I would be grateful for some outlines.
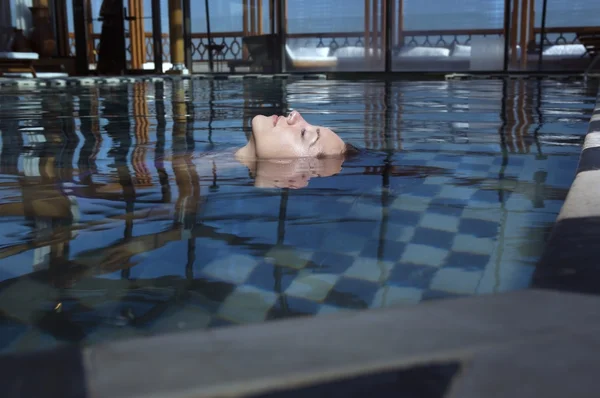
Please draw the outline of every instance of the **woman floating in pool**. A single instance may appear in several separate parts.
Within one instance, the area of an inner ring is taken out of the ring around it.
[[[305,187],[311,177],[318,177],[329,176],[339,173],[343,162],[348,155],[356,153],[357,149],[351,145],[346,143],[335,133],[330,129],[325,127],[312,125],[305,120],[299,112],[293,110],[287,117],[274,115],[270,116],[256,115],[252,120],[252,133],[247,145],[238,150],[235,155],[240,162],[248,167],[251,173],[255,178],[255,186],[264,187],[283,187],[298,188]]]

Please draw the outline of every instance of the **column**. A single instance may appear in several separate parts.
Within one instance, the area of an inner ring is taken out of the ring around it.
[[[144,17],[143,4],[142,0],[128,0],[129,10],[129,15],[131,19],[129,21],[129,26],[131,49],[131,68],[135,70],[142,69],[145,61],[146,53],[144,23]]]
[[[54,38],[54,32],[50,18],[49,0],[34,0],[30,10],[32,19],[33,29],[30,34],[30,38],[33,50],[39,54],[41,59],[42,58],[50,57],[55,55],[56,47],[56,42]]]
[[[171,74],[180,74],[187,75],[189,72],[185,65],[184,52],[183,22],[183,17],[182,0],[169,0],[169,24],[170,44],[170,48],[172,68],[166,73]]]
[[[54,0],[54,14],[56,30],[57,52],[60,57],[68,57],[70,53],[70,46],[68,34],[68,24],[67,7],[66,0]]]

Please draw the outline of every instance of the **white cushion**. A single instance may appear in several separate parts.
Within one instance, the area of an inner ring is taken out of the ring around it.
[[[330,59],[329,55],[330,49],[327,47],[301,47],[292,49],[291,47],[286,44],[286,51],[291,59],[298,59],[308,60],[310,59],[315,60]]]
[[[400,57],[448,57],[450,54],[450,50],[446,48],[434,47],[405,47],[399,53]]]
[[[455,44],[451,54],[452,57],[470,57],[471,55],[471,46],[465,45]]]
[[[0,52],[0,59],[4,59],[25,60],[35,60],[39,59],[39,55],[38,53],[30,52]]]
[[[566,44],[564,45],[554,45],[544,50],[543,53],[544,56],[570,56],[568,57],[582,56],[587,52],[584,46],[580,44]]]
[[[339,58],[361,58],[365,56],[365,48],[358,46],[347,46],[345,47],[340,47],[335,51],[334,55]],[[369,48],[369,55],[381,54],[381,49],[377,49]]]

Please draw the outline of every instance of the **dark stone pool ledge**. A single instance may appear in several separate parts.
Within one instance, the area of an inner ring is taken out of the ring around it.
[[[234,75],[218,74],[213,75],[209,74],[195,74],[186,76],[176,75],[153,75],[131,76],[103,77],[62,77],[14,78],[0,77],[0,87],[20,87],[24,88],[31,87],[54,87],[77,86],[91,86],[109,84],[115,84],[143,82],[179,81],[186,80],[204,80],[208,79],[221,80],[265,79],[288,79],[317,80],[326,79],[326,75],[320,74],[238,74]]]
[[[533,275],[532,287],[593,294],[600,295],[600,94],[590,121],[582,152],[580,156],[577,173],[565,202],[558,216],[544,253]]]
[[[600,297],[532,289],[503,294],[427,302],[420,305],[342,313],[318,317],[302,318],[112,342],[79,349],[73,346],[26,356],[0,356],[0,387],[4,397],[92,397],[103,398],[170,397],[363,397],[367,396],[388,397],[404,396],[433,398],[450,397],[591,397],[597,394],[597,370],[600,365]]]
[[[278,74],[258,74],[254,73],[242,74],[202,74],[180,75],[152,75],[102,76],[77,77],[73,76],[57,77],[48,77],[38,76],[38,78],[24,77],[0,77],[0,87],[34,88],[43,87],[90,86],[119,84],[124,83],[194,80],[229,80],[262,79],[313,80],[370,80],[374,79],[399,80],[467,80],[512,79],[544,79],[567,80],[583,80],[587,77],[583,74],[571,73],[535,73],[527,72],[491,73],[487,72],[475,73],[413,72],[342,72],[304,73],[297,72]],[[590,73],[589,78],[598,78],[600,75]]]

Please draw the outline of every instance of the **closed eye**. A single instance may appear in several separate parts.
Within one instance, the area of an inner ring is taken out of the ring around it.
[[[310,147],[312,147],[320,138],[320,130],[318,127],[316,130],[316,137],[313,141],[309,146]]]

